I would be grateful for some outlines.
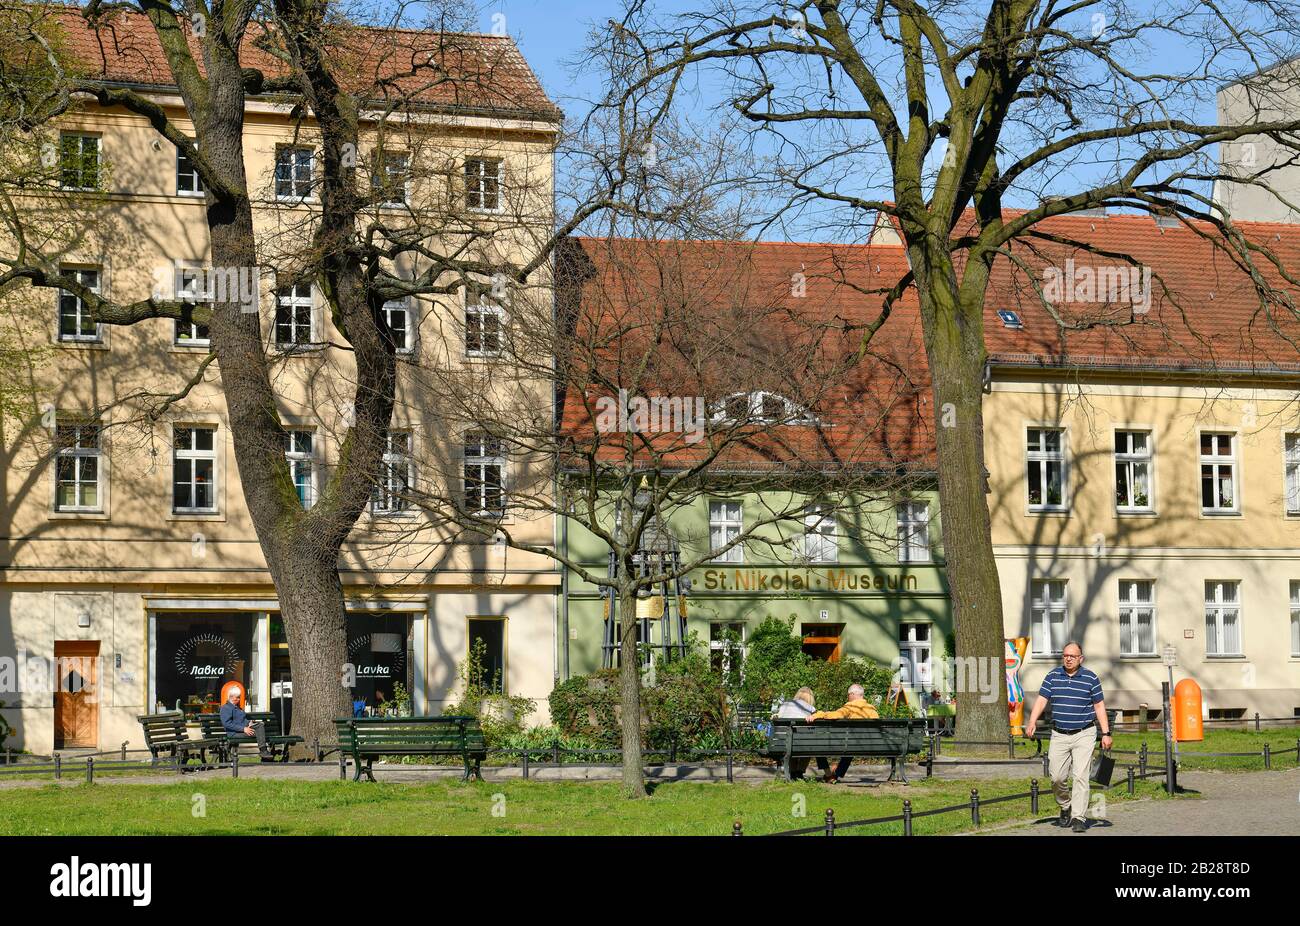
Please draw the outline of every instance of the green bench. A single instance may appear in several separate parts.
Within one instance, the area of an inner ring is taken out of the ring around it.
[[[373,783],[372,763],[377,756],[391,755],[461,756],[465,768],[464,781],[472,776],[481,780],[480,763],[486,759],[486,742],[478,719],[473,716],[445,716],[348,718],[335,720],[341,753],[352,757],[356,770],[353,781],[359,781],[363,773]]]
[[[262,722],[265,726],[266,742],[273,756],[278,755],[281,762],[288,762],[289,747],[304,742],[302,737],[283,734],[279,716],[271,712],[247,712],[245,721],[250,724]],[[228,761],[241,745],[257,743],[256,737],[243,734],[228,734],[222,725],[219,714],[199,714],[198,720],[204,736],[219,740],[217,747],[220,759],[223,763]]]
[[[215,738],[190,739],[184,715],[180,710],[156,714],[138,715],[137,719],[142,727],[145,743],[155,762],[164,757],[175,758],[180,765],[186,765],[192,756],[197,756],[202,767],[207,765],[206,750],[220,751],[221,743]]]
[[[785,779],[790,780],[790,762],[792,758],[840,757],[869,758],[887,758],[891,761],[890,781],[897,776],[906,784],[905,766],[907,755],[924,753],[927,746],[927,727],[925,718],[890,718],[857,720],[821,720],[811,723],[805,720],[772,719],[772,733],[766,746],[766,756],[778,761]]]

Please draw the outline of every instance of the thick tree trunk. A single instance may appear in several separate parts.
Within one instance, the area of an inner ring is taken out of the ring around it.
[[[1004,741],[1009,729],[1004,662],[1004,631],[999,578],[991,538],[991,520],[986,496],[982,404],[985,359],[981,312],[978,306],[962,309],[948,273],[945,268],[932,273],[918,272],[917,279],[926,325],[926,346],[933,391],[942,532],[956,639],[955,679],[959,736],[963,740]]]
[[[626,583],[620,590],[618,616],[621,623],[620,658],[620,694],[623,753],[622,778],[624,796],[631,799],[646,797],[641,742],[641,672],[636,643],[636,596],[634,588]]]
[[[312,556],[277,550],[268,556],[277,589],[292,590],[280,595],[281,613],[288,643],[294,696],[293,733],[304,738],[307,748],[316,740],[323,743],[336,741],[333,718],[349,716],[350,693],[347,687],[347,658],[346,615],[340,579],[335,562],[319,562]]]

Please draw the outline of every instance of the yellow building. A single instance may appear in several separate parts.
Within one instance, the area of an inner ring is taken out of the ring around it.
[[[0,659],[2,715],[17,731],[10,744],[42,754],[54,748],[141,746],[137,715],[162,709],[209,712],[229,679],[246,684],[253,708],[291,715],[292,680],[274,591],[244,503],[216,364],[180,401],[165,401],[198,375],[208,353],[205,329],[164,318],[113,328],[89,323],[77,297],[50,289],[23,289],[2,306],[8,333],[44,356],[26,384],[38,413],[29,421],[5,421],[0,455]],[[208,292],[215,285],[250,286],[250,308],[260,313],[281,417],[290,433],[287,450],[302,503],[309,506],[337,456],[350,402],[350,356],[314,284],[276,278],[318,207],[311,192],[318,155],[310,121],[299,123],[283,97],[250,96],[243,145],[264,262],[257,279],[220,280],[210,272],[203,194],[191,165],[139,115],[86,102],[61,119],[51,140],[68,195],[96,186],[76,215],[62,196],[27,201],[34,214],[53,216],[50,246],[64,269],[118,301]],[[449,364],[476,368],[491,389],[501,309],[462,291],[385,306],[405,343],[384,475],[340,557],[358,701],[392,700],[399,681],[409,690],[416,713],[436,713],[449,696],[473,638],[483,640],[488,670],[509,694],[545,699],[554,678],[556,571],[548,559],[454,536],[401,501],[398,488],[474,468],[511,480],[510,462],[489,446],[471,454],[468,435],[449,434],[426,372]],[[358,163],[393,185],[376,217],[398,225],[420,210],[451,215],[456,223],[497,227],[493,256],[523,262],[552,226],[552,169],[560,117],[508,37],[456,36],[460,49],[494,74],[490,96],[464,94],[445,81],[395,114],[365,113]],[[57,8],[64,45],[97,80],[145,93],[185,128],[184,111],[148,22],[132,14],[112,14],[113,41],[97,42],[75,8]],[[360,31],[369,61],[427,61],[448,37],[432,33]],[[548,518],[512,524],[517,536],[543,544],[554,540]],[[520,390],[549,402],[549,385],[538,381]],[[527,298],[549,301],[549,282],[541,280]],[[6,667],[20,691],[4,686]]]
[[[1034,262],[1063,329],[1025,286],[1023,273],[1003,267],[986,304],[990,366],[984,413],[991,505],[1007,635],[1032,638],[1021,679],[1031,696],[1069,639],[1081,641],[1087,663],[1101,678],[1108,706],[1135,713],[1144,705],[1160,710],[1166,647],[1176,654],[1175,680],[1190,676],[1202,687],[1207,718],[1300,717],[1300,357],[1293,346],[1296,326],[1278,306],[1263,306],[1249,278],[1192,231],[1137,216],[1086,216],[1057,220],[1051,231],[1094,248],[1133,256],[1132,265],[1075,248],[1039,254]],[[1244,222],[1243,233],[1277,252],[1292,268],[1300,254],[1300,228]]]

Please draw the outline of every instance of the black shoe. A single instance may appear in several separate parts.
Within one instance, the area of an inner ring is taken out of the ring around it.
[[[1069,826],[1071,818],[1069,809],[1064,809],[1060,811],[1058,818],[1053,825],[1064,828]]]
[[[1087,824],[1085,820],[1077,818],[1073,820],[1072,829],[1073,833],[1085,833],[1087,829]]]

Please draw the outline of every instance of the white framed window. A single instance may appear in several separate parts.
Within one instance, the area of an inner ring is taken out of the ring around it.
[[[1065,443],[1065,429],[1032,427],[1027,429],[1027,493],[1029,509],[1038,511],[1064,510],[1067,506]]]
[[[1206,656],[1242,656],[1241,637],[1241,620],[1239,594],[1239,582],[1211,580],[1205,583]]]
[[[313,180],[314,152],[313,148],[304,146],[281,146],[276,148],[275,177],[275,195],[277,199],[295,201],[310,198],[313,194]]]
[[[502,160],[492,158],[467,158],[464,162],[464,172],[467,208],[474,211],[497,212],[501,211],[501,202]]]
[[[1200,434],[1200,456],[1202,513],[1236,513],[1238,509],[1237,476],[1235,455],[1236,435],[1230,432],[1205,432]]]
[[[104,325],[95,323],[89,308],[81,297],[71,292],[60,289],[58,293],[58,337],[61,342],[99,342],[103,341]],[[97,268],[76,268],[60,267],[61,272],[77,281],[82,286],[96,294],[100,292],[101,271]]]
[[[72,132],[63,132],[60,136],[60,184],[62,189],[73,191],[93,191],[99,188],[101,160],[100,153],[101,140],[99,136]]]
[[[312,285],[307,282],[299,282],[278,288],[276,295],[275,340],[276,346],[280,348],[291,348],[314,343]]]
[[[213,513],[217,511],[217,467],[215,427],[179,425],[173,429],[173,512],[178,513]]]
[[[311,509],[318,496],[318,471],[314,431],[309,429],[285,429],[285,455],[299,501],[304,509]]]
[[[466,291],[465,322],[465,339],[466,355],[472,357],[499,357],[503,349],[504,323],[504,308],[493,298],[490,289],[479,287],[469,287]]]
[[[918,562],[929,562],[931,558],[929,536],[929,504],[924,501],[903,501],[896,506],[896,522],[898,546],[898,562],[903,563]]]
[[[372,193],[381,206],[403,207],[407,203],[409,192],[410,156],[403,152],[384,152],[376,151],[371,176]]]
[[[409,489],[415,483],[415,465],[412,453],[412,434],[407,431],[388,431],[384,438],[384,450],[379,478],[372,496],[372,512],[376,514],[394,514],[410,509]]]
[[[1300,434],[1286,434],[1284,440],[1285,505],[1287,515],[1300,515]]]
[[[1156,616],[1154,596],[1154,582],[1149,580],[1120,580],[1119,585],[1119,615],[1120,655],[1125,656],[1156,656]]]
[[[798,425],[815,423],[816,417],[808,410],[801,407],[793,401],[779,394],[762,390],[746,393],[737,393],[726,397],[715,405],[711,416],[714,421],[727,424],[744,423]]]
[[[1292,657],[1300,657],[1300,581],[1292,580],[1290,584],[1290,652]]]
[[[713,561],[737,563],[744,561],[743,544],[737,544],[726,550],[722,549],[741,535],[743,531],[743,509],[741,501],[715,501],[709,503],[709,517],[710,547]]]
[[[931,688],[933,679],[932,662],[932,625],[928,623],[901,622],[899,629],[899,668],[901,685],[915,690]]]
[[[176,193],[181,196],[202,197],[204,193],[200,176],[194,163],[181,149],[176,148]],[[191,143],[197,144],[192,138]]]
[[[481,432],[472,432],[466,435],[464,446],[463,479],[464,503],[467,511],[481,515],[499,516],[505,513],[505,478],[506,460],[503,441]]]
[[[837,523],[834,511],[820,505],[814,505],[807,508],[804,517],[803,554],[806,560],[813,563],[833,563],[838,561],[838,536]]]
[[[400,299],[387,301],[382,307],[383,317],[387,325],[397,353],[412,353],[414,346],[414,326],[412,322],[412,313],[409,299]]]
[[[96,422],[69,423],[57,422],[56,427],[56,472],[55,511],[99,512],[103,510],[102,480],[104,476],[102,463],[101,428]]]
[[[211,300],[212,294],[204,289],[207,284],[208,275],[201,268],[177,268],[175,276],[175,299],[192,305]],[[175,319],[173,344],[180,346],[210,346],[210,337],[208,326],[194,322],[187,323],[182,319]]]
[[[1118,511],[1150,511],[1153,506],[1152,485],[1153,451],[1150,431],[1124,431],[1115,431],[1116,506]]]
[[[1032,654],[1036,656],[1047,656],[1060,655],[1067,640],[1068,620],[1066,585],[1065,580],[1033,580],[1031,584],[1031,628]]]
[[[741,672],[747,653],[747,623],[742,622],[711,622],[709,644],[711,667],[725,679],[735,684],[741,682]]]

